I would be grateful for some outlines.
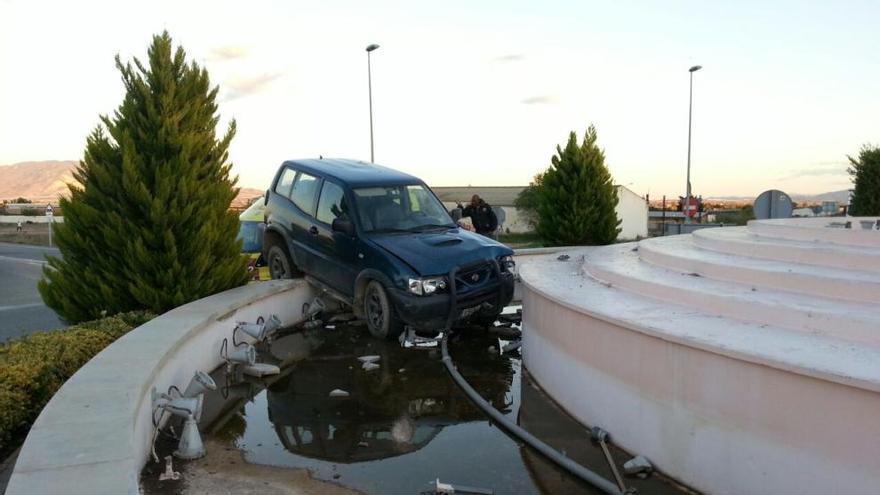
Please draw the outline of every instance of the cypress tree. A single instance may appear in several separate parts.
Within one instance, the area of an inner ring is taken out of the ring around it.
[[[852,178],[854,186],[849,214],[855,216],[880,216],[880,147],[866,145],[861,148],[858,160],[848,156],[851,164],[848,170]]]
[[[604,163],[604,152],[597,146],[597,133],[595,127],[591,125],[586,132],[582,143],[578,145],[576,133],[572,131],[564,149],[557,145],[557,154],[551,158],[551,167],[543,174],[541,182],[537,189],[538,234],[548,243],[554,245],[594,245],[609,244],[615,241],[620,230],[615,208],[618,202],[617,192],[613,184],[611,175]]]
[[[130,64],[115,58],[126,91],[122,103],[112,116],[100,116],[100,123],[87,139],[84,156],[74,175],[79,184],[70,186],[70,198],[60,200],[66,222],[53,226],[61,257],[51,257],[38,288],[45,302],[69,323],[136,309],[146,309],[159,313],[188,302],[245,283],[247,275],[237,238],[238,218],[228,207],[237,193],[236,178],[231,177],[227,150],[236,130],[233,120],[222,138],[216,138],[218,120],[216,100],[218,87],[211,87],[207,71],[193,62],[188,64],[182,47],[174,49],[167,31],[152,40],[146,65],[136,58]]]

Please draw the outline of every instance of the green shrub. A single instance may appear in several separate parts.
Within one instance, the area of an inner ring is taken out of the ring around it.
[[[855,216],[871,216],[880,215],[880,146],[864,145],[857,159],[849,156],[850,166],[848,170],[851,176],[854,186],[849,214]]]
[[[597,130],[592,125],[587,129],[582,142],[578,144],[575,132],[571,132],[565,148],[557,145],[557,154],[551,158],[551,166],[539,176],[533,195],[538,217],[537,232],[543,240],[552,246],[593,245],[604,245],[614,243],[620,231],[616,209],[619,199],[610,173],[604,162],[604,153],[597,145]]]
[[[152,318],[151,314],[144,312],[132,312],[83,323],[63,330],[37,333],[0,345],[0,455],[4,456],[16,447],[23,439],[32,423],[45,405],[62,384],[90,359],[119,337]]]
[[[84,157],[74,174],[77,184],[69,187],[70,196],[59,199],[65,222],[53,224],[54,239],[62,256],[49,256],[39,288],[44,302],[70,324],[97,318],[103,310],[110,314],[141,309],[161,313],[186,303],[247,283],[246,265],[242,262],[238,215],[229,208],[238,191],[228,158],[228,149],[236,129],[234,119],[223,136],[218,136],[217,87],[212,87],[206,70],[194,62],[187,62],[183,48],[175,48],[167,32],[154,37],[145,62],[123,63],[117,55],[117,65],[126,91],[119,108],[105,117],[87,139]]]

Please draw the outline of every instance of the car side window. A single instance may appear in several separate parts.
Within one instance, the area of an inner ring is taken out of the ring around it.
[[[325,180],[323,184],[321,195],[319,200],[316,219],[326,224],[332,224],[333,220],[337,218],[349,219],[348,208],[343,189],[339,185]]]
[[[288,197],[290,193],[293,182],[296,175],[296,171],[289,168],[285,168],[275,188],[275,192],[286,197]]]
[[[311,175],[301,172],[299,172],[293,183],[293,186],[289,196],[293,203],[300,209],[310,215],[313,215],[316,198],[318,191],[319,179]]]

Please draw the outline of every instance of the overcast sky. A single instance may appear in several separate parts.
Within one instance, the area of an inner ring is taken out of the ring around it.
[[[372,58],[376,162],[416,174],[432,185],[521,185],[547,166],[557,143],[595,123],[614,181],[651,196],[684,194],[687,145],[688,66],[699,64],[705,68],[695,74],[692,179],[695,195],[753,195],[773,186],[791,193],[814,193],[847,188],[846,154],[856,154],[864,142],[880,143],[880,8],[879,1],[604,1],[473,1],[228,2],[170,1],[131,2],[0,0],[0,165],[29,160],[80,159],[86,138],[102,113],[110,113],[122,99],[122,86],[112,58],[144,57],[152,35],[166,29],[194,60],[206,65],[221,94],[220,113],[224,121],[235,117],[239,131],[230,152],[242,186],[265,188],[283,159],[322,156],[370,159],[365,45],[380,43]]]

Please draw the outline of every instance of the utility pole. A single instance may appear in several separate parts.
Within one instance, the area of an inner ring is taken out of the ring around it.
[[[368,60],[368,82],[369,104],[370,134],[370,147],[371,155],[370,159],[371,163],[374,163],[374,149],[373,126],[372,98],[371,79],[371,64],[370,66],[371,57],[370,56],[371,52],[379,48],[379,44],[371,44],[366,47],[366,49]]]
[[[686,194],[683,211],[685,215],[685,223],[691,223],[690,209],[691,189],[690,173],[691,163],[691,147],[692,125],[692,112],[693,78],[693,73],[703,68],[697,64],[689,69],[690,77],[689,102],[688,144],[687,161],[687,171]]]

